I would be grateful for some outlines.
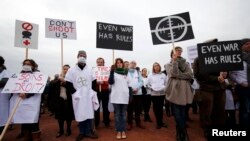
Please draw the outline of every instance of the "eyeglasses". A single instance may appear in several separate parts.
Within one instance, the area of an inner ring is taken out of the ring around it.
[[[182,52],[182,50],[180,49],[178,49],[174,51]]]

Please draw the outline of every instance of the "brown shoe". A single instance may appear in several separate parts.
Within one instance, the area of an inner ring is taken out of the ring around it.
[[[133,126],[132,128],[132,124],[128,124],[127,129],[128,130],[132,130]]]

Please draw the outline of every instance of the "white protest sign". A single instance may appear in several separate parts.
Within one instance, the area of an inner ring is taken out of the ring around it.
[[[195,58],[199,56],[198,55],[197,46],[195,45],[196,46],[191,46],[187,47],[187,51],[188,59],[189,63],[193,63]]]
[[[15,32],[15,39],[14,46],[19,47],[27,48],[32,49],[38,49],[38,24],[31,23],[23,21],[17,20],[16,19]]]
[[[74,21],[62,20],[56,19],[52,19],[46,18],[45,21],[45,37],[47,38],[51,38],[68,39],[76,39],[76,22]]]
[[[2,89],[2,93],[41,93],[43,92],[46,85],[48,76],[41,73],[21,73],[19,74],[14,74],[10,77],[3,90]]]
[[[96,80],[99,81],[108,81],[109,76],[110,72],[110,67],[102,66],[96,66],[98,67],[93,67],[93,71],[95,72]]]

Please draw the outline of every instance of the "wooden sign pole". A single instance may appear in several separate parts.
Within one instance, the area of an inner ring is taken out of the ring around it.
[[[4,137],[5,133],[6,132],[9,125],[16,111],[19,106],[19,105],[22,100],[22,98],[19,98],[17,101],[17,102],[12,111],[11,115],[10,115],[4,128],[0,137],[0,141],[2,141],[3,137]]]

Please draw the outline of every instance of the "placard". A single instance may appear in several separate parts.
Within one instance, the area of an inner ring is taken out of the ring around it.
[[[212,43],[205,43],[199,44],[197,45],[198,53],[198,57],[199,67],[200,71],[204,73],[211,72],[232,71],[237,70],[242,70],[243,68],[243,64],[241,46],[241,41],[235,40],[237,41],[227,41]]]
[[[76,41],[76,22],[74,21],[65,20],[53,19],[46,18],[45,21],[45,37],[47,38],[51,38],[68,39],[75,39]]]
[[[127,50],[132,51],[133,49],[133,27],[131,26],[123,25],[111,24],[107,23],[97,22],[97,48],[113,49],[118,50]]]
[[[21,73],[19,74],[14,74],[10,77],[3,90],[2,89],[2,93],[41,93],[43,92],[47,82],[48,76],[41,73]]]
[[[96,66],[98,67],[93,67],[93,70],[95,74],[97,82],[98,81],[108,81],[110,73],[110,67],[102,66]]]
[[[149,20],[150,24],[150,28],[153,42],[153,45],[162,44],[172,43],[186,40],[193,39],[194,37],[193,31],[192,29],[191,22],[189,14],[189,12],[184,12],[186,13],[182,13],[169,16],[160,17],[150,18]]]

